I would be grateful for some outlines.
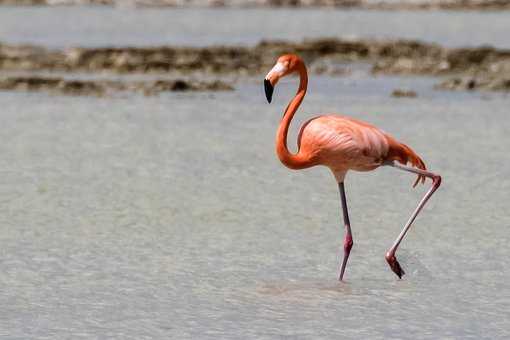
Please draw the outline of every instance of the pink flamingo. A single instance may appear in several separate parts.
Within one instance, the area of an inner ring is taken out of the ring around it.
[[[441,177],[427,170],[423,161],[412,149],[376,127],[372,125],[349,117],[334,115],[321,115],[308,120],[301,128],[297,139],[298,150],[296,154],[292,154],[287,147],[287,136],[290,123],[302,101],[307,91],[308,78],[305,64],[298,56],[290,54],[281,56],[265,78],[264,83],[267,100],[271,102],[274,87],[280,78],[295,72],[299,73],[300,81],[298,91],[287,107],[277,131],[276,142],[276,153],[283,164],[291,169],[303,169],[318,165],[324,165],[332,171],[338,183],[346,232],[344,243],[344,255],[340,270],[339,280],[342,281],[353,242],[345,194],[344,179],[348,170],[363,171],[369,171],[385,165],[413,173],[419,175],[413,187],[420,182],[424,183],[426,177],[432,179],[432,186],[421,200],[385,257],[392,271],[400,278],[405,274],[395,256],[396,250],[413,222],[428,200],[441,184]],[[406,166],[409,162],[413,167]]]

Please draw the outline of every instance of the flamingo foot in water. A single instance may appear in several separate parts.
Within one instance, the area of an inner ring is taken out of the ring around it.
[[[402,277],[405,273],[403,269],[401,267],[394,254],[387,253],[389,254],[386,255],[386,259],[390,267],[395,274],[401,279]]]

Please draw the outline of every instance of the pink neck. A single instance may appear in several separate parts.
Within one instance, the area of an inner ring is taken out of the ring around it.
[[[277,132],[276,141],[276,151],[279,158],[283,164],[292,169],[302,169],[310,166],[309,162],[299,151],[295,154],[293,154],[288,150],[287,143],[287,137],[290,124],[306,93],[308,80],[307,73],[305,65],[301,62],[297,67],[299,72],[300,80],[298,91],[287,107],[285,111]]]

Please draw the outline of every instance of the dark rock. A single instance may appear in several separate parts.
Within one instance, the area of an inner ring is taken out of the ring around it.
[[[403,97],[409,98],[413,98],[417,97],[417,93],[416,92],[411,90],[396,89],[391,93],[392,97],[399,98],[405,98]]]
[[[497,91],[510,91],[510,76],[506,75],[501,76],[477,76],[457,77],[446,80],[437,85],[436,84],[436,89],[449,90],[459,90],[470,91],[474,90]]]
[[[0,90],[31,91],[43,91],[47,92],[71,95],[88,95],[101,96],[109,93],[118,92],[140,92],[146,95],[154,95],[162,92],[177,91],[221,91],[234,90],[231,86],[221,81],[203,82],[180,80],[165,80],[128,82],[108,80],[66,80],[61,78],[43,77],[13,77],[0,79]]]

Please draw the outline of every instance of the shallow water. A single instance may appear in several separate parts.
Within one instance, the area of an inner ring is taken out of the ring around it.
[[[59,7],[55,8],[39,7],[1,7],[0,12],[0,42],[39,44],[54,47],[81,46],[116,46],[135,45],[140,46],[170,44],[175,45],[256,44],[262,39],[281,39],[298,40],[317,37],[394,38],[419,39],[455,47],[486,45],[509,48],[508,27],[510,16],[508,11],[484,12],[461,11],[457,12],[425,11],[377,11],[318,9],[221,9],[172,9],[166,8],[148,9],[85,7]]]
[[[398,255],[407,275],[399,281],[385,264],[384,255],[425,188],[411,189],[413,177],[392,169],[350,174],[346,182],[355,242],[344,284],[335,281],[343,235],[337,190],[332,176],[322,167],[293,173],[280,165],[274,154],[273,138],[284,103],[296,84],[292,81],[281,83],[272,106],[265,103],[259,81],[243,83],[234,93],[166,95],[150,98],[140,96],[106,99],[1,93],[1,112],[0,207],[2,256],[0,336],[11,338],[223,338],[341,338],[502,339],[509,337],[510,273],[507,266],[510,217],[506,213],[509,185],[507,97],[453,94],[429,90],[433,80],[406,78],[314,78],[297,121],[302,121],[313,112],[340,111],[374,123],[415,147],[431,168],[443,175],[444,183],[411,230]],[[395,84],[411,86],[421,94],[417,99],[394,99],[387,96]]]
[[[393,169],[348,174],[346,187],[355,242],[346,275],[347,283],[336,282],[343,235],[338,192],[333,178],[324,167],[295,172],[282,167],[274,153],[274,135],[285,104],[295,89],[296,80],[282,81],[276,90],[273,105],[266,104],[260,79],[240,80],[231,93],[171,94],[154,97],[132,96],[108,98],[72,97],[0,92],[0,141],[0,242],[1,246],[0,337],[11,339],[83,338],[154,339],[307,339],[311,338],[374,339],[506,339],[510,337],[509,240],[510,217],[506,211],[510,186],[508,96],[500,94],[452,93],[431,90],[437,79],[405,77],[371,77],[357,71],[345,78],[311,77],[309,92],[295,121],[289,141],[294,141],[299,124],[315,113],[341,112],[374,123],[413,147],[425,160],[429,168],[443,175],[443,185],[421,214],[397,254],[407,275],[399,281],[384,261],[384,254],[427,187],[411,188],[414,177]],[[388,96],[395,87],[411,88],[420,94],[416,99],[395,99]],[[63,43],[58,36],[46,37],[48,45]]]

